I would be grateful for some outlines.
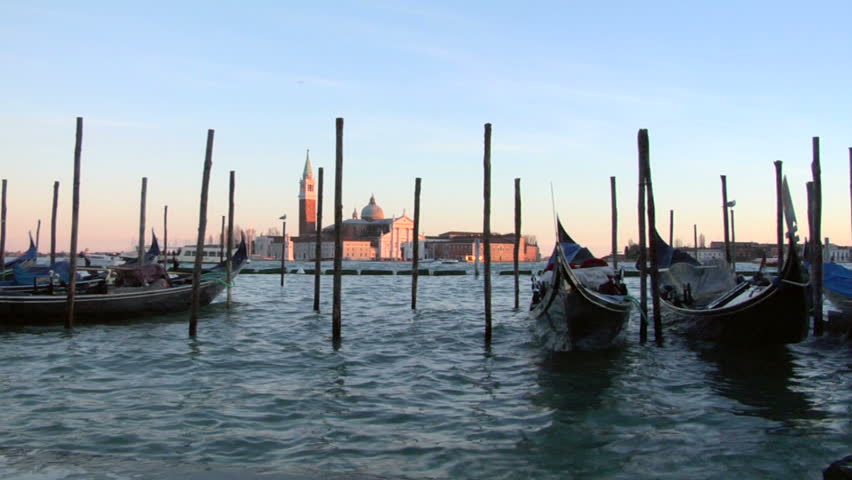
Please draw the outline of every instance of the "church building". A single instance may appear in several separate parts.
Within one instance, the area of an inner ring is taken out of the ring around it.
[[[362,207],[359,218],[357,209],[353,210],[352,218],[342,221],[343,256],[344,260],[403,260],[403,245],[413,241],[414,221],[403,212],[403,216],[385,218],[384,211],[377,203],[373,194],[366,206]],[[308,153],[300,182],[299,205],[299,236],[293,239],[294,260],[308,261],[315,260],[317,227],[317,190]],[[321,256],[323,260],[334,259],[334,250],[335,226],[331,218],[330,225],[321,229]],[[421,240],[426,238],[421,234]]]

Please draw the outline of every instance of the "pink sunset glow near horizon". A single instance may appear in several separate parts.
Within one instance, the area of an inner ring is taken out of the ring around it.
[[[279,216],[289,214],[288,233],[297,234],[298,180],[309,148],[314,168],[325,169],[324,225],[333,221],[334,118],[345,118],[343,217],[375,197],[387,216],[413,213],[415,177],[422,177],[421,230],[427,236],[453,230],[482,231],[483,124],[492,122],[492,231],[513,232],[514,178],[521,178],[523,233],[537,236],[544,257],[553,249],[556,212],[573,236],[600,257],[610,252],[610,175],[618,178],[618,249],[637,239],[637,130],[648,127],[658,230],[667,237],[669,210],[675,210],[675,238],[691,246],[695,224],[708,241],[722,239],[721,174],[728,175],[728,197],[735,200],[736,240],[772,243],[775,239],[775,160],[783,160],[803,237],[807,236],[806,182],[811,180],[811,137],[821,137],[824,236],[841,245],[851,244],[848,112],[852,109],[848,88],[851,3],[827,1],[817,10],[801,3],[721,2],[705,5],[654,2],[607,5],[549,2],[523,7],[502,2],[416,5],[382,1],[288,4],[259,1],[249,6],[200,4],[192,1],[139,7],[132,4],[85,5],[57,3],[4,5],[0,57],[9,68],[0,79],[5,102],[0,115],[0,177],[8,179],[7,251],[23,250],[41,218],[41,251],[47,251],[53,181],[61,181],[57,248],[68,250],[75,116],[84,117],[79,248],[94,251],[130,250],[137,242],[141,177],[148,177],[147,224],[162,238],[163,206],[169,205],[169,246],[195,242],[206,129],[216,129],[207,234],[217,236],[227,208],[229,171],[236,171],[236,224],[262,233],[280,226]]]

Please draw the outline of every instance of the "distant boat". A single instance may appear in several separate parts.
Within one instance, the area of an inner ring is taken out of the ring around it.
[[[533,297],[530,308],[537,333],[547,348],[555,352],[592,351],[607,349],[617,344],[623,336],[632,305],[627,295],[627,289],[618,273],[604,261],[593,256],[589,250],[574,242],[558,222],[559,239],[544,273],[533,281]]]
[[[116,254],[92,253],[85,252],[84,261],[86,266],[103,268],[108,267],[117,266],[123,262],[121,256]]]
[[[204,245],[202,261],[203,264],[216,264],[225,259],[226,255],[224,255],[223,249],[218,245]],[[187,245],[180,248],[176,255],[173,255],[170,259],[172,261],[176,259],[178,263],[185,264],[195,263],[196,249],[196,245]],[[232,255],[236,254],[238,248],[233,248]]]
[[[442,259],[439,261],[443,264],[455,264],[459,263],[459,260],[455,259]]]

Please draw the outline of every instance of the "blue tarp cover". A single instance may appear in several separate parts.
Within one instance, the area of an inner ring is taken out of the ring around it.
[[[840,265],[827,262],[824,266],[824,287],[834,292],[848,297],[852,297],[852,270]]]

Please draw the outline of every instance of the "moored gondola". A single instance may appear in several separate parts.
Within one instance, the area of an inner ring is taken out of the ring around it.
[[[75,295],[76,323],[104,322],[138,316],[176,312],[187,310],[192,306],[192,275],[169,276],[160,264],[149,265],[120,267],[113,270],[116,276],[111,282],[105,279],[99,287],[86,286],[86,290]],[[64,293],[58,294],[23,292],[0,292],[0,325],[12,326],[16,325],[47,324],[62,322],[66,313],[67,300]],[[203,273],[200,285],[200,305],[207,305],[226,288],[225,276],[226,266],[224,262]],[[232,260],[232,278],[237,275],[248,259],[244,237]]]
[[[726,263],[722,262],[712,265],[701,265],[686,252],[669,246],[654,232],[660,266],[660,296],[665,322],[672,330],[693,339],[731,345],[761,345],[797,343],[806,337],[808,330],[808,313],[807,282],[795,244],[791,239],[783,270],[778,275],[770,278],[760,274],[748,279],[737,279]]]
[[[614,346],[622,339],[629,317],[632,304],[627,295],[627,290],[619,273],[614,271],[606,262],[593,256],[587,249],[575,242],[558,223],[559,239],[543,275],[533,279],[533,297],[530,309],[537,333],[545,347],[555,352],[603,350]]]

